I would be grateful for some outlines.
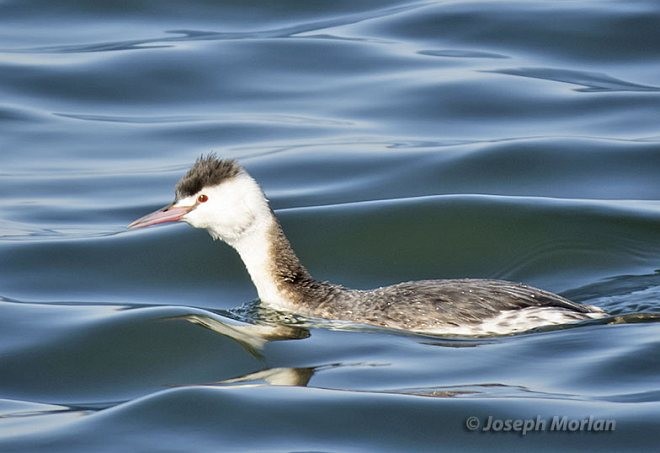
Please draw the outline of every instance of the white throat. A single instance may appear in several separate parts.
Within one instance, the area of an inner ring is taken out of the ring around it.
[[[257,290],[259,298],[264,304],[278,308],[287,309],[293,309],[293,303],[277,284],[275,252],[273,245],[273,232],[277,225],[274,216],[270,215],[260,219],[237,240],[229,243],[239,254]]]
[[[201,189],[197,194],[179,202],[183,205],[193,205],[200,195],[207,196],[207,201],[200,203],[182,219],[196,228],[205,228],[214,239],[220,239],[234,248],[239,254],[257,290],[259,297],[264,304],[284,309],[294,307],[288,292],[283,289],[282,281],[278,281],[277,253],[293,253],[287,243],[285,248],[278,240],[281,234],[279,225],[259,185],[246,172],[242,172],[218,185]]]

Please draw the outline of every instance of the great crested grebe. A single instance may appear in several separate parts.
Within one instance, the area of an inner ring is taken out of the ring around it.
[[[211,154],[199,158],[177,184],[174,203],[132,222],[128,228],[135,229],[168,222],[184,221],[194,227],[206,229],[213,238],[223,240],[237,251],[245,264],[263,305],[303,316],[348,321],[428,334],[465,335],[496,335],[517,333],[543,326],[571,323],[608,316],[604,311],[596,307],[575,303],[555,294],[525,285],[500,280],[478,279],[443,279],[406,282],[371,290],[354,290],[332,283],[315,280],[299,261],[258,183],[236,161],[220,159]]]

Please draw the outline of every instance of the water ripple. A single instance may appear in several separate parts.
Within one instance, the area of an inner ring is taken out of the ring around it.
[[[53,113],[57,116],[85,121],[91,121],[126,124],[133,124],[137,125],[144,124],[148,125],[155,124],[166,124],[164,125],[187,123],[206,123],[211,122],[216,124],[227,123],[265,123],[326,126],[352,126],[354,122],[329,119],[290,115],[284,115],[272,114],[272,115],[253,113],[248,114],[206,115],[171,115],[149,116],[109,115],[74,113]]]
[[[167,31],[166,33],[175,34],[180,36],[130,40],[85,44],[49,46],[21,49],[5,49],[0,52],[13,53],[80,53],[154,49],[171,47],[175,44],[196,41],[238,40],[286,38],[311,32],[318,32],[326,29],[358,23],[379,18],[392,16],[428,5],[428,3],[415,3],[352,14],[333,18],[308,22],[267,30],[240,32],[222,32],[180,29]]]
[[[437,50],[422,50],[417,52],[421,55],[456,58],[479,58],[502,59],[511,58],[501,54],[476,50],[452,49],[439,49]]]
[[[578,88],[574,91],[585,92],[653,92],[660,91],[660,87],[638,84],[634,83],[612,77],[604,73],[540,67],[541,68],[517,68],[481,71],[510,75],[561,82],[566,83],[583,86],[583,88]]]

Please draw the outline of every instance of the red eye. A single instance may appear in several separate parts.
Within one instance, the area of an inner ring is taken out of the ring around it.
[[[203,203],[207,201],[208,201],[208,196],[203,194],[202,194],[198,196],[198,202]]]

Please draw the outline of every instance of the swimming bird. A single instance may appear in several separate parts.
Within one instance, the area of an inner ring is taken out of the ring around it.
[[[553,293],[522,284],[490,279],[447,279],[412,281],[370,290],[350,289],[340,285],[314,279],[297,257],[260,186],[236,161],[218,158],[214,153],[200,157],[176,185],[174,202],[131,223],[127,228],[135,229],[163,223],[182,221],[194,227],[206,229],[214,239],[224,241],[238,252],[256,288],[260,303],[267,307],[308,317],[347,321],[427,334],[474,336],[512,334],[543,326],[571,323],[607,316],[604,311],[596,307],[576,303]]]

